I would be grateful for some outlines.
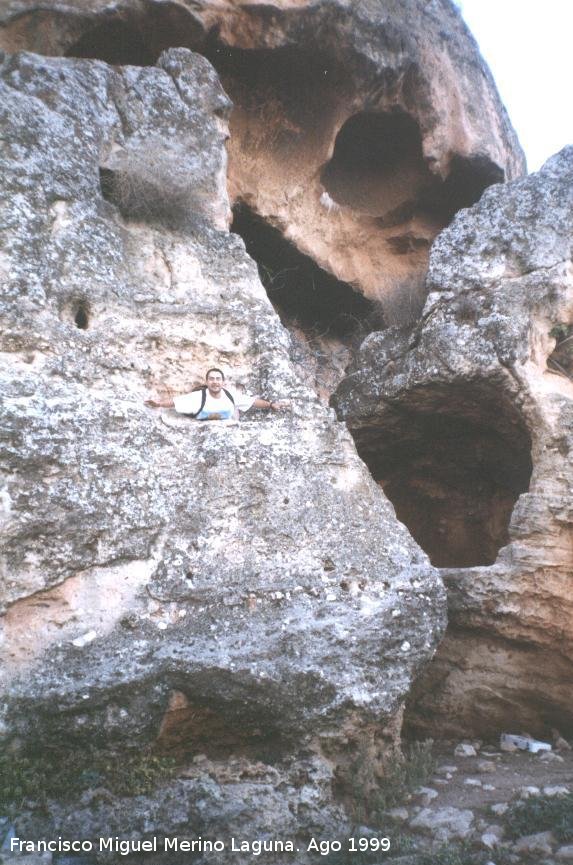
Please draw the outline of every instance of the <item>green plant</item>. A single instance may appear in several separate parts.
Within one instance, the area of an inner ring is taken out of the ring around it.
[[[573,326],[566,323],[557,323],[549,332],[550,336],[556,339],[560,342],[567,338],[572,334],[573,330]]]
[[[42,800],[48,798],[69,799],[86,790],[95,787],[103,787],[120,796],[140,795],[150,792],[163,780],[174,775],[175,761],[170,758],[154,756],[148,753],[126,754],[119,755],[111,753],[75,751],[62,754],[41,753],[0,752],[0,808],[17,805],[26,799]]]
[[[432,754],[433,740],[427,740],[423,742],[415,742],[405,749],[402,759],[396,759],[387,766],[385,774],[373,796],[374,813],[379,814],[402,802],[418,787],[425,784],[435,769],[435,760]]]
[[[408,746],[402,754],[385,763],[383,777],[379,777],[375,771],[375,765],[367,749],[360,752],[352,765],[349,790],[353,816],[356,821],[387,827],[388,823],[387,810],[401,803],[419,786],[425,783],[433,772],[435,767],[435,761],[432,754],[432,739],[422,742],[415,742]]]
[[[512,804],[504,816],[504,821],[509,837],[514,838],[538,832],[552,830],[559,841],[569,843],[573,842],[573,792],[562,796],[548,797],[540,796],[531,798],[525,801]]]

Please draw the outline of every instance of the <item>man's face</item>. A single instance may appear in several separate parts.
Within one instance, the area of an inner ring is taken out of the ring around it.
[[[223,378],[220,373],[214,372],[210,372],[206,380],[207,387],[210,393],[214,395],[220,395],[223,385]]]

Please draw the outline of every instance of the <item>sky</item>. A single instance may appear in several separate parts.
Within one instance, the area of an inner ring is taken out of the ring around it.
[[[536,171],[544,161],[567,144],[573,144],[573,46],[573,0],[544,0],[537,2],[530,0],[457,0],[457,4],[494,77],[497,87],[526,155],[529,172]]]

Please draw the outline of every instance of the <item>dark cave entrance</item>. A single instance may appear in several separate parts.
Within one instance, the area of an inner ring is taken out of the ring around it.
[[[231,230],[243,238],[248,254],[256,261],[260,277],[270,299],[284,326],[290,331],[299,350],[299,361],[315,367],[318,391],[327,399],[350,359],[350,351],[357,346],[369,332],[385,327],[381,308],[363,295],[318,266],[312,258],[303,254],[277,230],[255,214],[248,206],[242,204],[235,207]]]
[[[378,218],[386,225],[395,225],[412,217],[418,200],[424,191],[429,195],[436,182],[424,163],[420,130],[414,119],[405,113],[360,113],[349,118],[341,128],[336,138],[333,156],[322,171],[321,182],[334,201],[341,205]]]
[[[452,160],[448,176],[444,182],[429,170],[423,152],[421,129],[416,120],[404,111],[364,112],[350,117],[341,128],[336,138],[333,156],[323,169],[320,180],[333,200],[339,204],[376,218],[382,226],[394,226],[418,216],[431,218],[443,227],[450,221],[459,209],[476,203],[487,186],[504,180],[503,171],[484,157],[466,158],[455,156]]]
[[[235,106],[249,115],[250,123],[255,126],[262,122],[261,133],[267,144],[280,149],[303,137],[320,138],[323,132],[323,123],[330,110],[349,89],[343,56],[335,51],[327,51],[317,44],[308,47],[308,41],[300,45],[245,49],[226,44],[214,27],[200,51],[212,63]],[[273,128],[264,129],[269,120],[273,120]]]
[[[488,383],[461,383],[456,385],[438,385],[421,388],[409,394],[408,400],[390,409],[382,427],[362,427],[351,430],[359,453],[394,506],[398,517],[437,567],[468,567],[493,564],[500,548],[508,542],[508,526],[517,497],[528,489],[532,470],[530,436],[523,419],[510,400]]]
[[[156,6],[148,5],[143,13],[129,12],[121,16],[117,15],[109,16],[85,30],[81,37],[67,46],[64,56],[69,57],[100,60],[114,66],[151,66],[156,63],[162,51],[172,47],[184,47],[200,51],[204,38],[203,27],[190,11],[172,2],[164,2]]]
[[[111,65],[128,65],[145,66],[154,64],[157,57],[150,49],[137,27],[122,20],[113,20],[101,24],[86,33],[66,51],[65,56],[70,57],[101,60]]]

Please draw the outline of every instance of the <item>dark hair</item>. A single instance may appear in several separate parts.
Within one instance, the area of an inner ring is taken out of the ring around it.
[[[210,368],[206,373],[205,379],[207,379],[210,373],[214,372],[220,374],[223,380],[225,380],[225,376],[222,370],[218,368]]]

